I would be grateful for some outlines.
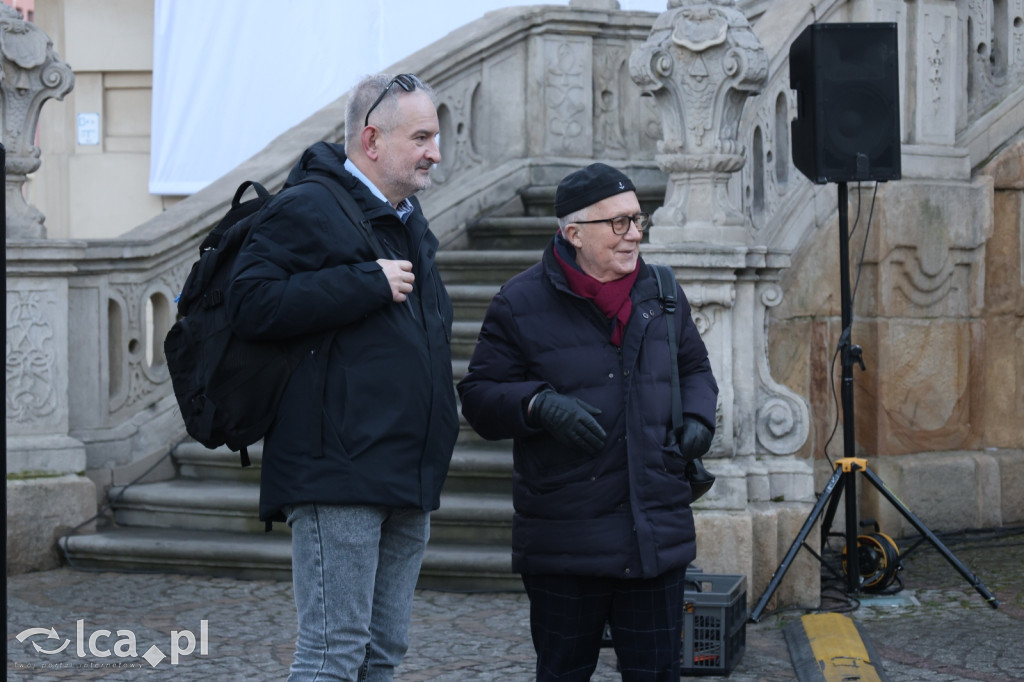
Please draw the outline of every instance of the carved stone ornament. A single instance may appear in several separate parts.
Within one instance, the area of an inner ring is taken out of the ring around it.
[[[22,19],[18,11],[6,5],[0,5],[0,104],[3,122],[3,142],[6,152],[6,175],[7,237],[19,239],[45,239],[44,215],[26,201],[22,189],[28,175],[40,167],[40,149],[33,145],[41,107],[50,98],[62,99],[74,86],[74,77],[71,67],[58,57],[48,36],[35,25]]]
[[[44,421],[59,409],[59,396],[56,389],[58,368],[56,335],[50,315],[55,302],[44,292],[8,292],[7,298],[6,413],[8,424],[25,425]]]
[[[730,175],[744,166],[743,146],[737,136],[745,99],[757,93],[768,77],[768,61],[765,51],[734,0],[671,0],[668,9],[657,18],[647,41],[630,56],[631,79],[655,99],[663,124],[664,136],[658,147],[657,163],[670,177],[666,204],[655,212],[651,240],[656,243],[691,241],[746,244],[746,221],[729,199],[727,188]]]

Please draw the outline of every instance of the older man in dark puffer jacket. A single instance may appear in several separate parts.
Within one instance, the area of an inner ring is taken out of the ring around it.
[[[690,306],[678,288],[679,311],[672,317],[660,309],[656,279],[639,257],[639,244],[650,219],[641,211],[633,183],[623,173],[602,163],[567,175],[556,190],[555,206],[560,228],[539,263],[507,282],[490,304],[468,372],[458,386],[464,415],[477,432],[487,439],[514,438],[514,488],[513,569],[521,574],[531,603],[531,631],[537,654],[537,680],[588,680],[596,667],[604,624],[608,621],[624,680],[679,680],[684,571],[696,552],[690,488],[684,473],[686,462],[707,452],[712,441],[718,392],[704,344],[692,320]],[[667,324],[675,324],[684,426],[678,440],[670,438],[672,381]]]

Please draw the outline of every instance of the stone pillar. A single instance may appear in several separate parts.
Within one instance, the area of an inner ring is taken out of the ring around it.
[[[96,490],[92,481],[80,474],[86,470],[86,451],[83,443],[69,435],[69,359],[68,282],[63,277],[30,277],[14,275],[7,278],[6,309],[6,417],[7,531],[8,573],[13,574],[56,567],[62,562],[57,550],[57,539],[95,514],[97,507]]]
[[[52,568],[61,563],[56,539],[91,518],[97,509],[95,485],[81,474],[87,466],[84,444],[69,435],[68,385],[69,381],[69,287],[63,274],[28,276],[15,270],[6,279],[6,398],[7,550],[9,574]],[[17,240],[45,239],[44,215],[26,202],[22,189],[28,174],[38,169],[40,150],[33,144],[41,105],[50,97],[62,98],[74,85],[72,70],[54,53],[50,39],[33,24],[23,21],[15,9],[0,4],[0,83],[7,180],[5,189],[7,238]]]
[[[766,310],[781,301],[781,290],[776,283],[779,271],[789,265],[788,255],[754,243],[751,221],[734,206],[727,187],[732,177],[744,165],[744,149],[738,137],[743,104],[767,80],[768,64],[766,54],[734,0],[670,0],[669,9],[658,17],[645,44],[631,54],[631,78],[654,98],[663,124],[663,138],[658,145],[657,163],[670,177],[664,206],[657,209],[645,258],[673,265],[695,308],[695,317],[705,321],[704,336],[712,352],[716,375],[723,388],[718,449],[734,457],[793,456],[807,439],[809,423],[805,401],[772,380],[767,362],[764,322]],[[746,495],[734,501],[739,508],[746,505]]]
[[[654,100],[662,121],[663,139],[658,143],[657,164],[670,177],[664,205],[655,211],[649,244],[643,250],[645,260],[672,265],[690,301],[720,387],[716,437],[705,464],[719,478],[711,493],[697,504],[698,557],[695,563],[706,571],[739,570],[749,576],[751,601],[769,583],[771,571],[789,548],[813,502],[813,469],[808,460],[796,457],[809,435],[809,414],[805,400],[772,379],[767,360],[766,311],[781,302],[778,274],[789,265],[789,256],[757,243],[752,223],[733,202],[728,186],[746,160],[739,127],[745,102],[765,84],[768,76],[768,56],[734,0],[669,0],[668,10],[658,17],[646,42],[630,56],[630,76]],[[819,565],[803,558],[794,568],[785,592],[775,597],[781,603],[813,606],[819,602]]]
[[[684,242],[748,244],[748,222],[731,202],[727,186],[732,175],[744,165],[744,149],[737,135],[743,104],[768,78],[767,54],[733,0],[670,0],[668,10],[658,17],[644,46],[632,54],[630,69],[633,80],[654,97],[661,115],[664,135],[655,161],[670,177],[665,204],[654,213],[650,239],[652,244],[676,244]]]
[[[24,21],[16,10],[6,5],[0,5],[0,92],[3,118],[3,140],[6,150],[6,197],[7,239],[41,239],[46,237],[43,214],[26,200],[22,189],[28,175],[40,167],[40,150],[34,143],[40,110],[46,100],[52,98],[62,99],[74,86],[74,76],[70,67],[58,57],[48,36],[32,23]]]

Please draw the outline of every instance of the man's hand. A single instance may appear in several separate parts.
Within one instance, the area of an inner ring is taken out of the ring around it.
[[[689,462],[707,453],[712,443],[713,433],[702,421],[693,417],[684,416],[679,436],[679,450],[682,457]]]
[[[528,413],[528,422],[544,429],[560,442],[574,448],[578,448],[593,455],[602,449],[607,434],[592,415],[601,414],[600,410],[577,398],[560,394],[550,389],[539,392],[531,401]]]
[[[412,271],[413,267],[411,262],[404,260],[397,260],[379,259],[375,261],[380,265],[389,282],[394,302],[399,303],[405,302],[413,289],[414,275]]]

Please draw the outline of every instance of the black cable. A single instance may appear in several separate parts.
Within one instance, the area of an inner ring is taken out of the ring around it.
[[[842,344],[838,344],[830,365],[830,385],[835,411],[835,417],[832,430],[823,448],[823,453],[830,466],[835,467],[828,451],[838,429],[840,417],[840,406],[835,384],[835,373],[836,363],[841,351]],[[867,244],[869,239],[878,186],[879,182],[875,181],[867,221],[865,227],[865,233],[860,256],[857,266],[857,272],[851,296],[851,311],[853,308],[863,268]],[[857,209],[853,225],[848,235],[848,241],[852,238],[856,231],[861,217],[862,205],[861,199],[862,195],[860,182],[857,186]]]
[[[874,186],[867,222],[865,228],[865,236],[862,245],[861,253],[857,268],[857,273],[851,297],[851,310],[856,299],[856,295],[860,280],[863,268],[866,249],[870,235],[873,213],[877,196],[878,182],[876,182]],[[858,220],[860,211],[860,193],[858,184]]]
[[[832,430],[823,448],[823,453],[831,468],[835,466],[829,454],[828,449],[837,432],[839,424],[840,410],[839,400],[836,389],[835,380],[835,375],[836,361],[840,353],[840,346],[837,346],[830,364],[830,385],[835,411],[835,416]]]
[[[856,186],[856,190],[858,199],[857,204],[857,212],[852,226],[848,234],[848,240],[852,238],[856,232],[860,218],[861,212],[861,184],[859,181]]]
[[[991,543],[998,542],[1000,547],[1024,544],[1024,526],[1019,527],[953,531],[933,534],[948,548],[955,547],[984,547]],[[901,556],[905,559],[922,546],[929,547],[924,536],[916,536],[912,538],[905,538],[897,542]],[[1021,537],[1020,542],[1007,543],[1006,538]]]
[[[76,565],[69,555],[65,540],[75,535],[80,529],[104,516],[106,512],[122,499],[127,490],[147,476],[169,457],[179,444],[189,439],[185,438],[173,445],[144,472],[128,483],[124,485],[114,498],[108,498],[106,503],[91,517],[80,523],[58,539],[58,545],[68,565],[75,570],[101,572],[107,569],[88,568]],[[122,572],[156,573],[161,571],[142,571],[138,570],[128,571],[119,568]]]

